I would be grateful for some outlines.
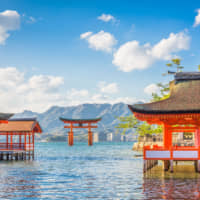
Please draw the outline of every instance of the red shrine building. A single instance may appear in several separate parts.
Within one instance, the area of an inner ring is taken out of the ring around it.
[[[83,128],[88,129],[88,145],[91,146],[93,145],[93,137],[92,128],[96,128],[99,126],[95,125],[101,120],[101,118],[85,119],[73,119],[65,118],[61,117],[60,120],[64,122],[67,125],[63,127],[66,128],[70,130],[68,133],[68,145],[71,146],[75,143],[73,142],[74,134],[73,129],[78,129]]]
[[[144,172],[148,169],[153,167],[157,162],[156,161],[160,160],[164,161],[164,167],[167,171],[170,167],[170,171],[173,172],[173,161],[194,161],[195,165],[195,169],[200,173],[200,72],[180,72],[175,74],[175,78],[170,84],[170,97],[167,99],[155,102],[142,104],[129,105],[129,108],[133,113],[138,120],[145,121],[150,124],[155,124],[163,126],[163,146],[145,146],[143,158],[144,158]],[[193,146],[180,146],[173,144],[173,136],[175,133],[178,134],[189,133],[193,133],[195,142]]]
[[[27,159],[34,158],[34,149],[35,133],[42,133],[42,130],[38,122],[35,118],[22,118],[17,119],[11,119],[6,122],[8,123],[1,123],[0,126],[0,160],[5,160],[3,159],[10,160]]]

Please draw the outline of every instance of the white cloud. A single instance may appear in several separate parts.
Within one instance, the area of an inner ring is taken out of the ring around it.
[[[92,32],[86,32],[80,35],[81,40],[82,39],[85,39],[92,35]]]
[[[32,24],[36,22],[36,19],[34,18],[35,17],[29,16],[27,20],[27,24],[28,23]]]
[[[52,76],[36,75],[31,77],[27,80],[25,80],[25,73],[21,72],[14,67],[9,67],[5,68],[0,68],[0,80],[1,78],[0,87],[0,108],[1,112],[19,112],[25,109],[36,111],[44,111],[53,105],[58,104],[63,105],[64,101],[64,97],[62,95],[59,91],[60,87],[64,82],[62,77]]]
[[[198,13],[196,17],[195,16],[195,21],[193,26],[196,27],[199,25],[200,25],[200,9],[198,9],[197,12]]]
[[[78,105],[84,103],[88,103],[90,99],[90,96],[88,90],[84,89],[79,90],[74,88],[71,89],[67,91],[66,100],[67,105]]]
[[[32,89],[38,89],[38,88],[42,91],[47,92],[56,91],[58,87],[64,83],[64,81],[62,77],[51,76],[37,75],[37,76],[35,75],[30,78],[28,82],[28,86]]]
[[[87,32],[80,35],[81,40],[82,39],[84,39],[89,43],[89,47],[93,49],[108,52],[112,52],[114,46],[117,42],[117,41],[113,35],[107,32],[104,32],[103,30],[95,34],[91,32]]]
[[[73,88],[67,91],[67,97],[66,99],[67,105],[73,105],[73,106],[82,104],[87,103],[100,103],[98,104],[108,103],[113,104],[122,102],[125,103],[134,103],[138,101],[136,98],[128,97],[119,97],[113,96],[116,91],[117,93],[118,89],[115,88],[116,86],[113,87],[112,84],[108,84],[106,85],[105,82],[102,82],[97,85],[99,88],[100,84],[102,86],[104,83],[104,86],[108,86],[111,85],[112,87],[110,88],[115,89],[111,92],[103,89],[103,92],[101,89],[103,88],[101,86],[100,88],[100,93],[91,93],[87,90],[85,89],[76,90],[78,89]]]
[[[181,32],[176,34],[172,33],[171,33],[167,39],[163,39],[152,48],[152,55],[154,58],[168,60],[172,58],[172,53],[174,53],[178,52],[182,50],[186,50],[189,49],[190,39],[190,37],[183,32]]]
[[[122,103],[120,102],[128,104],[133,104],[139,101],[142,101],[143,103],[143,100],[139,100],[135,98],[131,97],[119,97],[117,98],[116,98],[112,100],[112,104],[118,103]]]
[[[120,103],[133,104],[139,101],[138,100],[138,99],[131,97],[113,97],[102,94],[94,94],[91,98],[90,104],[91,103],[101,103],[99,104],[108,103],[113,104]]]
[[[33,24],[39,21],[43,20],[43,18],[41,17],[37,18],[32,16],[30,16],[24,13],[20,16],[23,17],[23,21],[27,23],[28,24]]]
[[[147,45],[140,46],[139,42],[137,41],[132,41],[124,44],[114,53],[113,64],[117,66],[118,66],[119,70],[126,72],[129,72],[135,69],[144,69],[146,68],[153,63],[154,60],[151,55],[151,48]]]
[[[15,68],[11,67],[6,67],[8,68],[0,68],[0,87],[2,90],[2,87],[11,87],[17,85],[15,84],[19,84],[23,82],[24,78],[24,74],[20,72]]]
[[[152,95],[152,93],[158,93],[160,91],[159,88],[156,84],[153,83],[149,85],[144,88],[144,92],[149,95]]]
[[[88,97],[89,93],[88,90],[84,89],[80,90],[78,90],[74,88],[70,89],[72,90],[67,91],[67,98],[72,100],[76,98],[78,99],[84,97]]]
[[[106,84],[106,82],[101,82],[98,84],[98,88],[99,87],[101,92],[103,93],[112,94],[117,93],[119,89],[118,90],[118,86],[117,83],[114,83]]]
[[[98,104],[108,103],[113,104],[122,102],[125,103],[134,103],[138,101],[136,98],[128,97],[116,97],[115,95],[118,91],[119,90],[117,85],[116,83],[112,83],[108,84],[105,82],[100,82],[96,85],[98,86],[100,90],[99,93],[90,93],[88,90],[84,89],[79,90],[75,89],[74,88],[67,91],[67,105],[79,105],[85,103],[100,103]]]
[[[182,32],[176,34],[172,33],[171,33],[168,38],[165,39],[165,38],[153,46],[152,47],[149,43],[142,45],[140,45],[138,41],[131,41],[124,44],[119,47],[119,48],[114,54],[112,63],[117,66],[119,70],[126,72],[129,72],[136,69],[144,69],[149,67],[155,62],[159,60],[166,60],[171,59],[174,55],[172,54],[182,50],[186,50],[189,49],[190,39],[190,38],[186,33]]]
[[[109,14],[102,14],[102,15],[98,17],[98,19],[104,21],[104,22],[115,21],[115,20],[114,16],[113,16]]]
[[[9,37],[9,33],[7,32],[11,31],[16,30],[20,27],[20,16],[17,11],[11,10],[7,10],[5,11],[0,13],[0,45],[5,44],[6,39]]]
[[[9,67],[5,68],[0,68],[0,110],[2,112],[21,112],[24,110],[31,110],[35,112],[43,112],[52,106],[57,105],[62,106],[66,106],[77,105],[85,103],[110,103],[112,104],[121,102],[128,103],[133,103],[137,101],[137,99],[130,97],[118,97],[115,95],[118,91],[118,87],[116,83],[112,83],[108,84],[104,82],[102,82],[97,85],[100,89],[99,93],[91,93],[86,89],[80,89],[80,90],[73,88],[63,92],[62,87],[64,83],[64,78],[59,76],[39,75],[35,75],[28,78],[27,79],[26,74],[20,71],[14,67]]]

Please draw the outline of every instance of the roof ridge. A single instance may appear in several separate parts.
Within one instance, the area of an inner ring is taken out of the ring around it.
[[[36,116],[35,118],[12,118],[7,121],[37,121],[37,120]]]

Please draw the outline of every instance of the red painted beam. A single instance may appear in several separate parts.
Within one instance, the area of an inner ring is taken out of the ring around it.
[[[0,120],[0,123],[8,123],[8,120]]]
[[[98,126],[71,126],[73,127],[69,126],[64,126],[64,128],[98,128]]]

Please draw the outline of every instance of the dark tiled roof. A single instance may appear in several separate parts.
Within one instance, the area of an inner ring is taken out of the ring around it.
[[[175,80],[170,83],[170,97],[167,99],[151,103],[129,105],[129,107],[133,112],[154,114],[158,114],[185,113],[200,113],[200,72],[192,72],[186,73],[180,72],[182,73],[176,73],[175,76]]]
[[[0,120],[8,120],[9,118],[13,116],[13,114],[4,113],[0,113]]]
[[[13,118],[9,119],[9,121],[36,121],[38,119],[36,118]]]
[[[83,119],[73,119],[60,117],[60,119],[61,121],[70,122],[84,123],[91,122],[97,122],[101,120],[101,118],[97,118]]]
[[[178,72],[180,73],[176,73],[175,76],[175,80],[178,81],[183,81],[196,80],[200,80],[200,72]]]

